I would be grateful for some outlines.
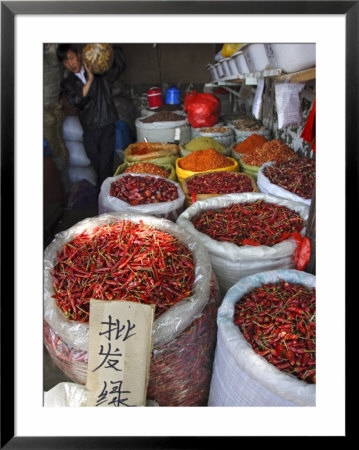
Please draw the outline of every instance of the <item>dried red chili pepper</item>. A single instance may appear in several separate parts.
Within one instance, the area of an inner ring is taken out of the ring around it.
[[[155,303],[156,307],[155,318],[180,300],[190,296],[194,277],[194,266],[192,254],[187,247],[172,235],[142,224],[137,224],[130,221],[120,221],[113,224],[98,227],[90,232],[83,232],[74,239],[64,245],[52,270],[55,294],[53,296],[67,319],[88,323],[89,313],[89,302],[91,298],[106,300],[124,300],[145,303]]]
[[[299,158],[287,161],[277,162],[264,168],[263,173],[269,180],[270,182],[279,186],[303,198],[308,199],[312,199],[315,183],[315,160],[311,158]]]
[[[214,172],[212,173],[197,175],[187,182],[187,186],[190,194],[209,194],[213,193],[220,194],[232,193],[253,192],[253,186],[249,177],[245,173],[225,172]]]
[[[304,226],[304,222],[300,215],[294,211],[284,206],[266,202],[262,200],[250,203],[249,202],[234,204],[224,208],[218,209],[212,209],[202,212],[192,219],[193,224],[197,230],[208,235],[213,239],[220,241],[232,242],[239,246],[246,245],[263,245],[272,246],[281,241],[283,237],[287,238],[293,233],[299,233]]]
[[[116,197],[133,206],[137,205],[172,201],[178,198],[178,191],[176,185],[162,178],[147,176],[125,175],[112,182],[110,188],[110,196]]]
[[[315,289],[298,283],[289,283],[281,279],[278,283],[263,283],[241,298],[235,305],[234,318],[234,324],[238,326],[246,340],[251,344],[254,351],[281,370],[309,383],[315,383]],[[272,302],[273,296],[282,300],[282,306],[278,309],[277,302]],[[269,321],[257,320],[264,315],[268,317]]]

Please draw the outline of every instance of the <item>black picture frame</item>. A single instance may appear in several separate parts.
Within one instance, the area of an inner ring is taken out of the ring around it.
[[[65,449],[163,448],[198,448],[206,445],[226,445],[224,437],[168,437],[164,436],[152,437],[37,437],[15,436],[14,431],[15,414],[14,395],[14,324],[9,318],[14,317],[14,251],[15,247],[14,236],[14,185],[14,49],[15,16],[19,14],[182,14],[287,14],[328,14],[345,15],[346,31],[346,177],[345,185],[346,193],[345,231],[347,236],[356,235],[354,230],[355,222],[347,219],[350,213],[349,202],[357,204],[358,182],[358,144],[359,70],[358,66],[359,44],[359,1],[73,1],[3,1],[1,5],[1,214],[0,218],[1,230],[1,440],[1,448],[10,449]],[[349,267],[349,249],[347,245],[345,264]],[[350,279],[346,271],[346,289],[350,289]],[[6,215],[6,220],[1,220]]]

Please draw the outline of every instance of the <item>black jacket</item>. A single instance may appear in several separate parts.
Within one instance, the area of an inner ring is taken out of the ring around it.
[[[68,100],[70,104],[78,110],[78,116],[84,130],[89,129],[99,128],[116,122],[118,118],[117,111],[114,104],[112,96],[112,85],[120,73],[125,67],[125,63],[119,49],[114,49],[114,62],[110,70],[103,75],[94,75],[94,79],[89,90],[88,94],[84,97],[82,93],[83,85],[82,81],[72,72],[62,81],[61,86],[62,91]]]

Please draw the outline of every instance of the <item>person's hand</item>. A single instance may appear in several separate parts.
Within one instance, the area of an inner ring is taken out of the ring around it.
[[[91,84],[94,78],[94,74],[91,71],[86,64],[87,63],[83,63],[85,69],[87,73],[87,81],[91,82]]]

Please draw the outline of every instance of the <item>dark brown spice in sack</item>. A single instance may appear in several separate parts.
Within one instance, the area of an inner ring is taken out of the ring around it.
[[[169,111],[161,111],[159,112],[154,114],[146,118],[141,120],[141,122],[146,123],[160,122],[169,121],[181,121],[185,120],[185,117]]]

